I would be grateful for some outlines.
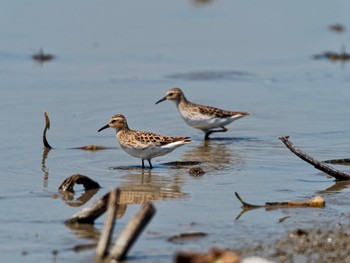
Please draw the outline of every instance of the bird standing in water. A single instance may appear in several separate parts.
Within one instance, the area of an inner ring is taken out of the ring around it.
[[[156,102],[156,104],[166,100],[170,100],[175,103],[182,117],[188,125],[194,128],[202,130],[205,134],[205,140],[209,140],[209,135],[216,132],[225,132],[228,130],[225,126],[231,123],[236,120],[249,115],[247,112],[240,112],[228,111],[209,106],[202,105],[191,102],[187,100],[184,94],[180,88],[174,87],[169,90],[163,98]],[[220,129],[214,129],[216,128],[222,128]]]
[[[144,160],[148,161],[150,169],[154,168],[153,167],[151,161],[152,158],[160,156],[165,155],[171,152],[175,149],[187,143],[191,142],[190,137],[170,137],[152,133],[150,132],[138,131],[129,129],[126,118],[123,115],[119,114],[110,118],[109,122],[104,126],[97,131],[99,132],[107,128],[114,128],[117,133],[116,137],[119,142],[122,149],[130,155],[137,158],[141,158],[142,162],[142,168],[144,168]]]

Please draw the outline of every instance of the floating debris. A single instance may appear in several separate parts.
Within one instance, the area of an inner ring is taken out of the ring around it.
[[[312,57],[315,59],[327,59],[331,61],[338,61],[345,62],[349,60],[350,59],[350,55],[348,52],[347,54],[344,46],[342,46],[342,49],[340,53],[331,51],[325,51],[325,52],[321,54],[317,54]]]
[[[345,31],[345,26],[341,25],[343,24],[336,23],[334,24],[329,25],[329,29],[334,32],[340,33]]]
[[[77,147],[72,149],[79,149],[87,151],[92,151],[105,150],[115,148],[113,147],[109,147],[94,145],[85,145],[87,146]]]
[[[295,201],[275,202],[267,202],[263,205],[256,205],[250,204],[242,200],[242,199],[236,191],[235,194],[237,198],[242,204],[244,209],[252,209],[261,207],[270,208],[291,207],[323,207],[325,206],[325,202],[323,198],[321,196],[317,196],[309,200],[303,201]]]
[[[43,50],[44,49],[39,49],[41,50],[37,53],[32,55],[32,59],[38,61],[39,63],[43,63],[51,60],[55,58],[55,56],[51,54],[47,53],[45,54]]]
[[[207,236],[207,234],[202,232],[193,232],[191,233],[181,233],[181,234],[170,237],[167,239],[169,242],[178,243],[182,243],[186,241],[196,240],[197,239],[202,238]]]
[[[191,176],[201,176],[205,174],[205,172],[201,167],[197,166],[195,167],[193,167],[188,170],[190,171],[188,171]]]
[[[350,180],[350,174],[347,173],[334,168],[321,162],[309,155],[308,155],[292,144],[289,139],[289,136],[282,136],[278,137],[286,146],[289,150],[298,156],[298,157],[312,165],[317,169],[333,177],[337,180]]]

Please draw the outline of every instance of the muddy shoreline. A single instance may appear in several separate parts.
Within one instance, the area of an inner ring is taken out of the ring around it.
[[[245,246],[235,250],[242,258],[253,256],[258,256],[270,261],[287,263],[292,262],[297,262],[301,263],[306,262],[350,262],[350,257],[349,253],[350,247],[350,230],[349,225],[350,214],[340,214],[339,217],[340,220],[336,222],[310,222],[310,224],[315,226],[308,228],[296,228],[292,231],[288,231],[285,235],[276,240],[276,237],[269,241],[265,240],[260,242],[260,244],[252,246]]]

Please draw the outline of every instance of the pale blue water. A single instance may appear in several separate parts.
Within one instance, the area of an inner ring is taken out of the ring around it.
[[[65,226],[62,222],[82,208],[69,206],[57,189],[63,180],[72,174],[81,173],[99,182],[103,187],[88,203],[103,195],[111,187],[119,186],[132,191],[141,191],[167,196],[167,200],[155,200],[157,214],[130,252],[129,262],[171,262],[174,254],[180,250],[206,251],[213,246],[233,248],[283,236],[288,229],[312,226],[338,219],[339,214],[348,212],[348,185],[336,192],[322,192],[336,183],[291,154],[276,137],[288,134],[296,145],[320,160],[349,157],[349,65],[312,59],[312,55],[328,50],[339,51],[342,45],[349,46],[349,31],[335,33],[328,30],[328,24],[337,23],[350,27],[349,3],[345,1],[311,1],[300,4],[293,1],[215,1],[207,5],[198,5],[191,1],[63,1],[57,2],[37,1],[23,2],[3,1],[0,10],[0,91],[1,142],[0,149],[1,184],[0,201],[0,257],[2,262],[93,262],[94,249],[78,253],[71,251],[74,246],[94,242]],[[125,114],[131,128],[175,136],[189,136],[195,141],[153,161],[155,170],[109,170],[110,166],[140,166],[140,161],[128,155],[119,148],[112,130],[96,133],[116,113]],[[204,143],[202,133],[185,125],[172,102],[156,103],[172,85],[181,87],[189,100],[230,110],[248,111],[251,115],[230,125],[227,133],[213,136],[220,139]],[[259,204],[269,201],[302,200],[322,193],[328,205],[323,209],[291,209],[268,211],[260,209],[245,213],[239,220],[234,220],[242,209],[233,194],[237,190],[246,201]],[[189,176],[188,168],[174,169],[160,164],[166,161],[200,160],[208,173],[198,178]],[[170,236],[193,231],[206,232],[208,236],[192,243],[174,244],[167,241]],[[43,111],[48,111],[51,122],[48,139],[53,148],[43,161],[42,131],[44,124]],[[55,55],[57,59],[41,65],[31,60],[30,56],[41,48]],[[140,206],[132,203],[117,222],[115,237]],[[70,149],[89,144],[116,147],[109,150],[92,152]],[[98,219],[91,233],[101,231],[105,217]],[[83,194],[83,189],[77,188],[76,199]],[[284,216],[289,216],[282,224],[277,222]],[[58,251],[56,258],[51,252]]]

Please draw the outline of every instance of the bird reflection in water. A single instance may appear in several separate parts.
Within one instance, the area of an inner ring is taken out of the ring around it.
[[[48,187],[48,183],[49,173],[47,168],[46,167],[46,161],[49,151],[50,153],[51,148],[48,148],[44,147],[42,158],[41,165],[41,169],[43,173],[44,177],[43,178],[43,184],[44,188],[46,188]]]
[[[227,141],[213,140],[206,140],[201,144],[193,147],[189,150],[184,153],[182,158],[185,160],[197,161],[203,163],[202,167],[207,165],[206,170],[219,170],[226,169],[234,165],[243,163],[242,156],[233,151],[233,149],[229,147]]]
[[[135,172],[129,173],[124,176],[126,181],[120,184],[121,193],[119,201],[120,209],[118,208],[118,217],[123,216],[119,212],[119,210],[125,209],[124,213],[128,204],[144,204],[150,202],[161,200],[178,199],[187,198],[189,194],[181,192],[181,187],[183,184],[183,176],[187,173],[182,169],[177,169],[175,175],[167,176],[162,175],[162,176],[150,171],[142,170],[141,174]]]

